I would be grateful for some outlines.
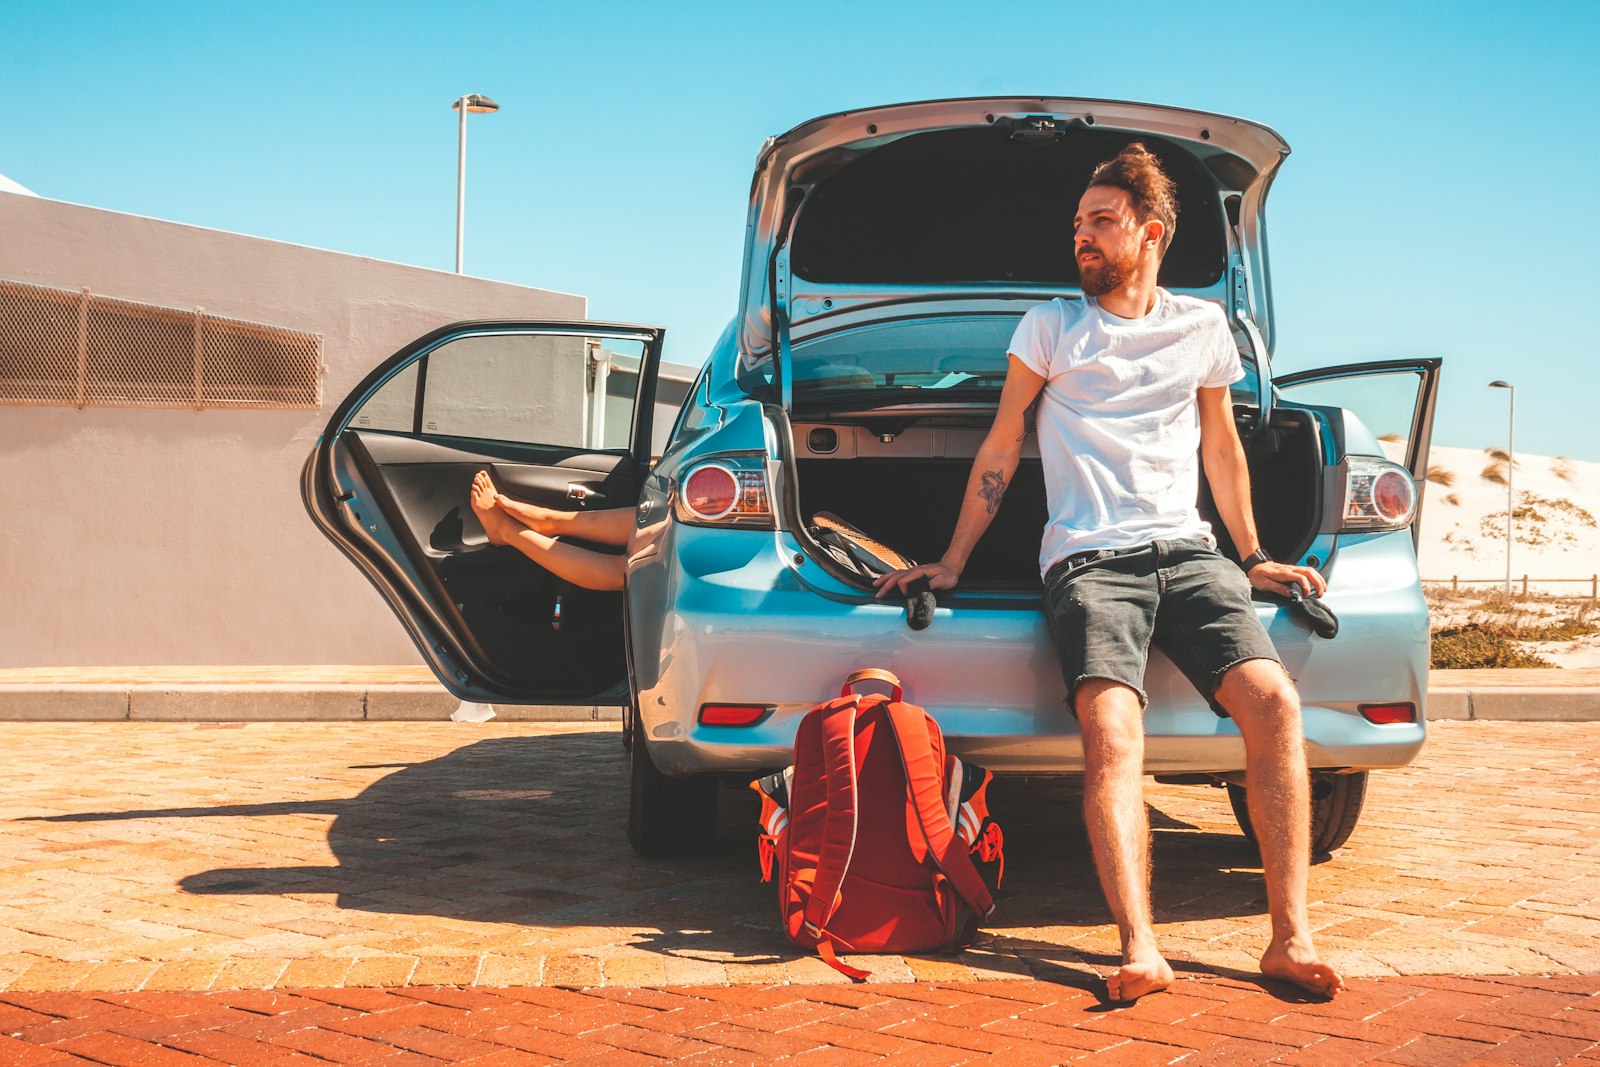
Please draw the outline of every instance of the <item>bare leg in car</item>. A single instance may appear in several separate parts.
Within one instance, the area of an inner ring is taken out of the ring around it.
[[[634,509],[625,507],[590,511],[561,511],[517,500],[495,490],[495,505],[528,528],[550,537],[572,537],[597,543],[623,546],[627,544],[634,528]],[[486,471],[480,471],[473,481],[475,487],[480,480],[488,482],[492,490],[492,481]]]
[[[487,472],[480,471],[472,481],[471,506],[491,543],[511,546],[551,573],[575,585],[594,590],[621,590],[623,582],[624,557],[598,552],[559,541],[549,534],[535,530],[498,505],[497,500],[507,499],[497,493]],[[611,512],[576,513],[578,518],[586,521],[552,524],[552,528],[566,527],[568,535],[602,543],[627,544],[627,534],[615,539],[615,529],[619,524]],[[631,532],[633,514],[632,509],[616,509]]]

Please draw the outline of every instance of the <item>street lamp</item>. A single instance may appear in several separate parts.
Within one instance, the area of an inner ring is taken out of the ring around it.
[[[1510,403],[1508,433],[1507,505],[1506,564],[1505,591],[1509,594],[1512,588],[1511,579],[1511,562],[1514,501],[1513,495],[1514,455],[1515,390],[1513,385],[1503,380],[1496,380],[1490,383],[1488,387],[1508,389]]]
[[[455,273],[463,273],[464,217],[464,207],[466,168],[466,121],[468,113],[492,113],[499,110],[499,105],[490,98],[481,94],[468,94],[455,101],[450,107],[460,113],[458,140],[458,190],[457,199]]]

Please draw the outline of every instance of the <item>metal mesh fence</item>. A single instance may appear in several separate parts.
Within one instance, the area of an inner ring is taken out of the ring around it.
[[[244,321],[206,315],[201,320],[199,363],[205,403],[211,406],[318,409],[322,369],[320,337]]]
[[[202,309],[182,310],[58,289],[0,280],[0,404],[279,409],[315,410],[320,406],[322,370],[321,339],[318,335],[207,314]]]
[[[0,282],[0,397],[13,404],[81,404],[82,315],[87,309],[80,294]]]

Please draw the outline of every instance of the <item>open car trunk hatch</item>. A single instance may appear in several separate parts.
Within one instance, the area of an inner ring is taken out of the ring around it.
[[[999,98],[926,102],[854,111],[813,120],[767,143],[758,162],[751,202],[741,293],[741,377],[774,381],[788,401],[788,351],[823,335],[909,314],[972,313],[981,306],[1012,316],[1049,297],[1078,295],[1079,283],[1071,242],[1075,205],[1094,166],[1137,139],[1158,156],[1176,183],[1181,215],[1159,279],[1164,287],[1214,300],[1228,312],[1249,372],[1234,400],[1247,406],[1258,396],[1273,335],[1261,211],[1272,179],[1288,148],[1275,132],[1255,123],[1179,108],[1062,98]]]

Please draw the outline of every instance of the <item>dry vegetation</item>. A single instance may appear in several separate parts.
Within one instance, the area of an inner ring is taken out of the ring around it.
[[[1571,527],[1596,528],[1597,520],[1591,512],[1570,500],[1545,497],[1529,492],[1522,492],[1513,513],[1516,543],[1533,546],[1573,544],[1578,540]],[[1480,534],[1487,538],[1504,535],[1507,512],[1502,510],[1484,515],[1480,520]]]
[[[1497,590],[1453,593],[1445,588],[1429,588],[1426,593],[1433,624],[1431,666],[1435,669],[1512,668],[1557,668],[1547,655],[1600,633],[1600,604],[1589,598],[1539,596],[1519,597]]]
[[[1510,457],[1506,451],[1496,448],[1490,448],[1483,451],[1491,459],[1481,472],[1481,476],[1484,480],[1501,485],[1507,484],[1509,477],[1511,465]]]
[[[1426,475],[1426,481],[1448,487],[1454,485],[1455,473],[1442,465],[1434,464],[1429,466]]]

